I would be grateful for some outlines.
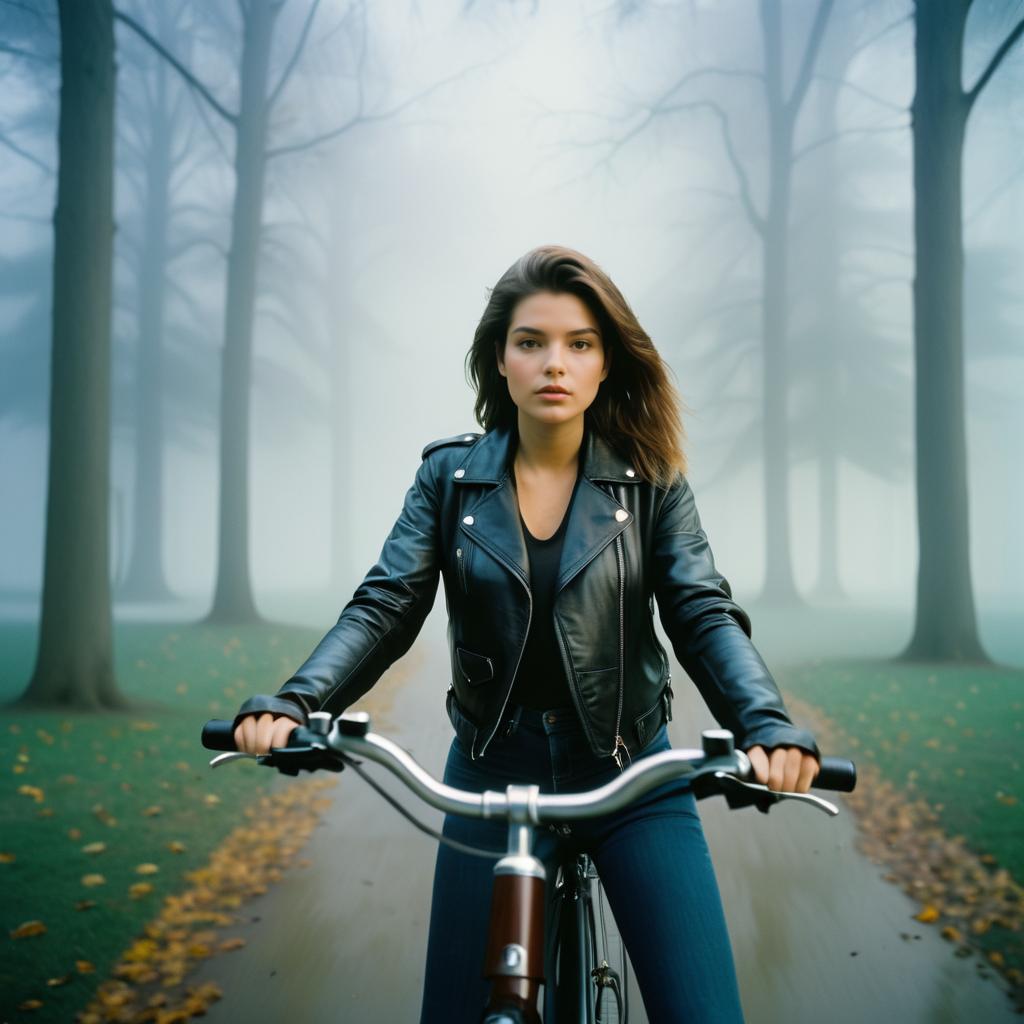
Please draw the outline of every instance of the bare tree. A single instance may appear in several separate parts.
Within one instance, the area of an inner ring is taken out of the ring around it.
[[[114,676],[109,570],[110,342],[112,278],[114,121],[115,77],[113,13],[111,0],[60,0],[61,76],[54,266],[49,466],[44,575],[40,640],[35,669],[21,703],[100,708],[125,706]]]
[[[918,0],[915,6],[916,44],[915,96],[913,102],[914,225],[916,262],[913,296],[914,315],[916,467],[919,556],[915,626],[903,658],[960,661],[987,661],[978,635],[969,557],[967,457],[964,391],[963,323],[962,156],[967,121],[974,104],[1008,53],[1024,33],[1023,18],[1003,38],[972,88],[965,90],[962,83],[964,31],[972,0],[953,0],[940,4]]]
[[[383,112],[365,112],[360,66],[357,70],[358,110],[341,124],[306,138],[271,146],[268,138],[271,113],[300,61],[320,2],[312,0],[292,52],[274,84],[270,86],[271,56],[275,25],[285,0],[254,0],[238,6],[243,20],[239,111],[230,111],[194,73],[134,19],[120,11],[116,17],[164,57],[233,131],[235,138],[234,168],[236,180],[228,257],[223,356],[221,379],[220,477],[218,531],[218,562],[214,598],[208,622],[254,621],[259,618],[253,598],[249,567],[249,415],[251,391],[252,343],[258,265],[262,225],[265,174],[268,160],[312,149],[368,123],[392,117],[416,101],[474,68],[461,69]]]

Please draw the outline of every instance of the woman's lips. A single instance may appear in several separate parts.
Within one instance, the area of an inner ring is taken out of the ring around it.
[[[542,391],[538,393],[542,398],[553,400],[566,399],[570,397],[568,393],[561,392]]]

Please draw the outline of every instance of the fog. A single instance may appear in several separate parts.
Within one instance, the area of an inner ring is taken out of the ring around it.
[[[743,197],[763,217],[770,171],[760,21],[748,3],[325,3],[319,5],[268,127],[268,149],[298,147],[267,160],[253,349],[249,558],[257,606],[283,593],[318,595],[319,606],[340,609],[381,548],[428,441],[478,428],[462,365],[490,287],[517,257],[542,242],[570,245],[592,257],[611,275],[670,365],[685,403],[689,476],[720,567],[742,599],[756,597],[765,577],[761,322],[763,246]],[[796,587],[811,599],[910,610],[917,566],[913,401],[913,189],[909,108],[914,90],[914,28],[908,3],[839,3],[832,13],[793,134],[787,309],[790,534]],[[117,24],[111,559],[117,614],[163,614],[176,603],[200,613],[210,602],[216,569],[219,383],[225,312],[225,271],[235,184],[231,127],[137,33]],[[60,45],[55,7],[0,7],[0,480],[0,588],[5,616],[35,617],[42,583],[47,476],[51,295]],[[980,621],[1024,609],[1024,357],[1024,177],[1024,59],[1009,54],[971,113],[964,151],[964,311],[971,565]],[[171,598],[131,600],[118,595],[139,526],[136,487],[146,256],[153,243],[154,147],[168,148],[167,256],[157,324],[162,326],[162,563]],[[235,3],[124,4],[121,9],[156,36],[227,109],[238,110],[241,32]],[[837,437],[839,592],[821,589],[821,439],[827,427]],[[968,21],[964,81],[973,82],[1015,19],[1011,7],[978,1]],[[783,87],[792,90],[816,5],[782,4]],[[269,79],[279,81],[304,33],[308,3],[289,0],[273,29]],[[840,382],[835,402],[820,402],[825,371]]]

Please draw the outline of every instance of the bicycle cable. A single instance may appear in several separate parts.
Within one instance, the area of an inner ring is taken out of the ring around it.
[[[359,763],[348,757],[344,757],[345,765],[353,770],[406,819],[419,830],[456,850],[467,854],[496,860],[505,856],[508,851],[504,849],[498,852],[477,848],[449,838],[438,832],[421,822],[416,818],[369,775],[361,768]]]

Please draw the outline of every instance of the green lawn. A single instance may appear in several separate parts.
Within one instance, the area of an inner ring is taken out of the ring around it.
[[[1019,884],[1024,878],[1024,670],[872,661],[816,661],[778,673],[782,688],[822,710],[845,736],[850,749],[836,752],[877,766],[882,777],[902,789],[909,799],[925,799],[937,813],[942,830],[950,837],[962,836],[971,852],[994,858],[993,870],[1005,867]],[[995,928],[977,939],[983,947],[1003,953],[1009,965],[1024,971],[1024,933]]]
[[[1019,880],[1024,880],[1024,673],[1018,669],[980,668],[851,661],[814,663],[786,671],[779,679],[782,687],[822,709],[855,743],[850,756],[875,763],[885,777],[941,808],[940,817],[949,835],[963,834],[976,851],[991,854]]]
[[[0,885],[4,934],[0,938],[0,1020],[70,1021],[137,932],[158,912],[164,896],[182,889],[186,873],[204,864],[209,854],[241,820],[240,810],[268,789],[278,776],[247,761],[213,771],[206,765],[211,754],[199,745],[200,726],[208,717],[232,718],[243,698],[255,692],[273,692],[309,653],[321,634],[312,630],[279,626],[225,627],[120,624],[115,631],[117,673],[122,692],[139,703],[136,711],[116,714],[49,713],[6,710],[0,717],[0,770],[5,780],[0,796]],[[35,656],[36,626],[0,624],[0,699],[10,701],[25,688]],[[45,924],[46,933],[14,940],[9,933],[33,919]],[[41,999],[44,1007],[29,1013],[14,1008],[29,998]],[[96,973],[79,974],[75,961],[90,961]],[[82,883],[86,875],[102,875],[103,883],[91,886]],[[46,980],[67,978],[67,983],[50,988]],[[104,849],[90,854],[83,848],[102,843]],[[131,889],[141,883],[153,886],[150,892]],[[75,909],[83,901],[95,901],[89,909]]]

